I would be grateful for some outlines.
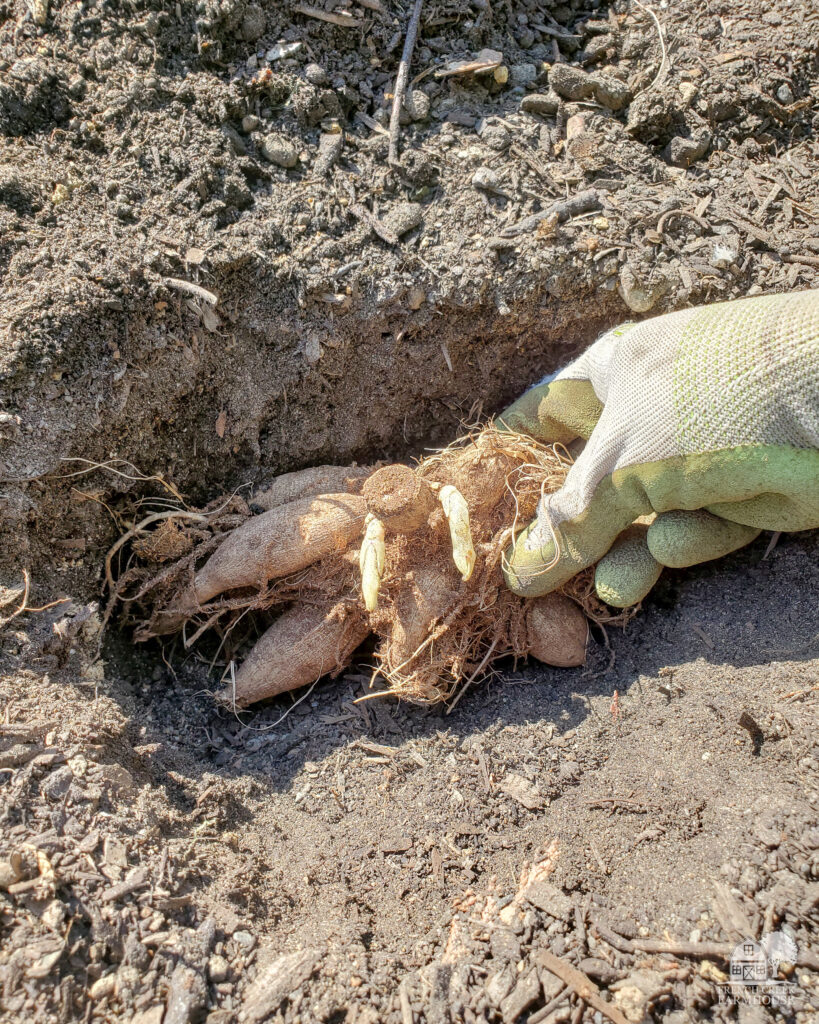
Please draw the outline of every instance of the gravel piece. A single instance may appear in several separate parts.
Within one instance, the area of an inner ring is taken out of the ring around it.
[[[415,122],[424,121],[429,117],[431,104],[429,96],[418,88],[407,93],[404,99],[403,105],[403,109],[411,120]]]
[[[295,145],[285,136],[275,133],[270,133],[264,137],[261,146],[261,151],[264,157],[272,163],[280,167],[287,169],[295,167],[298,161],[298,152]]]
[[[526,113],[532,113],[544,116],[555,114],[559,106],[560,98],[554,91],[547,93],[531,93],[523,97],[520,103],[520,110]]]
[[[310,62],[304,68],[304,75],[309,83],[317,87],[321,87],[326,86],[329,82],[329,78],[324,68],[315,62]]]
[[[626,105],[630,97],[628,85],[612,77],[584,71],[579,68],[563,63],[552,65],[549,75],[549,84],[551,89],[564,98],[577,101],[592,99],[612,110],[620,110]]]
[[[394,233],[398,237],[418,227],[423,222],[423,207],[418,203],[405,202],[397,204],[383,214],[382,219],[384,226]]]
[[[688,167],[705,155],[712,141],[712,136],[710,131],[707,127],[703,126],[692,134],[689,138],[677,137],[671,140],[666,150],[666,155],[669,162],[676,166],[683,167]]]

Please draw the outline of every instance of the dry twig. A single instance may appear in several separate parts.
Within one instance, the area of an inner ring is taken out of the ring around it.
[[[10,622],[28,609],[28,602],[30,591],[30,576],[27,570],[23,570],[24,585],[22,598],[20,606],[8,616],[0,619],[0,628],[4,627]]]
[[[162,279],[163,282],[166,286],[189,294],[213,305],[217,305],[219,301],[219,297],[214,293],[194,283],[181,279],[167,277]]]
[[[390,164],[395,164],[398,159],[398,139],[400,128],[400,114],[407,85],[410,64],[418,31],[423,4],[423,0],[415,0],[414,8],[408,27],[395,85],[389,132],[390,137],[388,159]]]
[[[328,12],[321,9],[302,4],[297,4],[292,7],[293,12],[342,27],[354,28],[361,27],[365,22],[348,14],[336,12]]]
[[[621,1011],[602,998],[597,987],[586,974],[549,951],[544,949],[536,955],[537,962],[561,980],[575,992],[580,999],[605,1016],[615,1024],[628,1024],[627,1019]]]
[[[655,77],[643,92],[650,90],[659,84],[664,75],[667,59],[667,50],[661,25],[659,19],[652,9],[643,4],[640,0],[634,0],[635,4],[652,18],[657,29],[661,46],[662,54],[660,67]]]

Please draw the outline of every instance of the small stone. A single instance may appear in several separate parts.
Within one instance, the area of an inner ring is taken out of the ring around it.
[[[265,53],[265,60],[272,62],[285,58],[294,56],[300,52],[303,44],[300,42],[280,42]]]
[[[277,133],[270,133],[264,137],[261,146],[262,155],[270,162],[280,167],[287,169],[295,167],[298,161],[298,153],[294,144],[286,137]]]
[[[618,290],[623,300],[632,311],[639,313],[647,312],[653,308],[656,303],[668,289],[668,283],[665,278],[659,277],[654,281],[649,283],[640,280],[632,268],[627,263],[620,271],[618,286]]]
[[[242,130],[245,134],[249,134],[254,131],[257,130],[260,124],[260,119],[255,115],[245,115],[242,120]]]
[[[509,68],[509,79],[512,85],[525,87],[534,83],[538,77],[538,70],[535,64],[526,62],[512,65]]]
[[[100,978],[92,984],[88,992],[88,996],[93,1002],[113,995],[116,985],[116,976],[113,972]]]
[[[675,166],[682,167],[688,167],[697,160],[704,156],[710,146],[712,138],[711,133],[707,127],[703,126],[691,134],[690,138],[676,137],[671,140],[666,149],[666,156],[669,162]]]
[[[620,972],[606,961],[598,958],[586,958],[580,962],[578,966],[583,972],[596,981],[608,985],[620,978]]]
[[[41,791],[46,798],[52,801],[57,801],[62,799],[66,794],[74,778],[72,770],[67,766],[62,766],[51,773],[44,779],[41,785]]]
[[[242,21],[241,28],[241,34],[243,39],[248,42],[254,42],[264,34],[266,27],[266,16],[264,10],[256,4],[250,4],[245,10]]]
[[[584,114],[575,114],[567,119],[566,126],[566,139],[569,142],[584,132],[586,124],[586,118]]]
[[[425,290],[419,286],[414,286],[409,291],[407,298],[407,303],[409,308],[414,311],[420,308],[426,300]]]
[[[688,109],[696,98],[699,91],[697,85],[692,82],[683,82],[680,86],[679,91],[681,104],[683,108]]]
[[[256,943],[256,937],[246,930],[239,930],[234,932],[232,938],[243,950],[248,951],[252,949]]]
[[[528,113],[534,113],[542,116],[555,114],[558,108],[560,100],[556,93],[550,92],[548,93],[531,93],[527,95],[521,100],[520,107],[521,111]]]
[[[229,978],[230,968],[228,961],[224,957],[215,954],[210,957],[208,964],[208,974],[211,982],[215,984],[224,982]]]
[[[87,81],[80,75],[76,75],[69,80],[68,87],[68,91],[72,98],[79,100],[83,98],[87,89]]]
[[[794,94],[791,88],[787,83],[783,83],[776,91],[776,99],[782,104],[787,106],[794,103],[795,99]]]
[[[396,235],[400,236],[416,228],[422,223],[423,215],[423,207],[418,203],[405,202],[394,205],[382,218],[384,225]]]
[[[487,167],[481,167],[477,169],[472,178],[472,184],[475,188],[491,192],[496,192],[499,187],[499,181],[497,173],[493,170]]]
[[[309,83],[315,86],[320,87],[326,86],[329,80],[327,73],[323,67],[315,62],[311,62],[306,65],[304,69],[304,73],[305,77]]]
[[[416,89],[406,95],[403,105],[404,109],[412,121],[422,121],[428,118],[430,111],[431,102],[429,97],[423,91]]]

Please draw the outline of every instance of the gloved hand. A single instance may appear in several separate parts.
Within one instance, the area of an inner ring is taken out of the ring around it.
[[[598,562],[595,579],[598,596],[611,605],[623,607],[641,600],[658,579],[662,566],[683,567],[722,556],[753,540],[761,530],[792,531],[819,527],[819,290],[731,301],[680,311],[610,330],[567,368],[530,390],[498,418],[509,429],[530,434],[547,443],[588,439],[560,490],[541,499],[536,520],[518,536],[507,554],[505,573],[509,588],[522,596],[548,593],[585,567]],[[636,518],[658,513],[651,526],[632,526]]]

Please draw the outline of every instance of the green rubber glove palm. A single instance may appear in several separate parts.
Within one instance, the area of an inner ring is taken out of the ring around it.
[[[739,300],[684,310],[611,330],[555,377],[531,389],[498,419],[503,426],[551,442],[588,441],[559,491],[542,498],[535,521],[517,537],[506,558],[505,576],[511,590],[526,597],[547,593],[595,562],[597,595],[619,608],[640,601],[659,577],[662,566],[683,567],[722,556],[754,539],[761,530],[792,531],[819,527],[819,290]],[[632,525],[637,518],[658,514],[649,527]]]

